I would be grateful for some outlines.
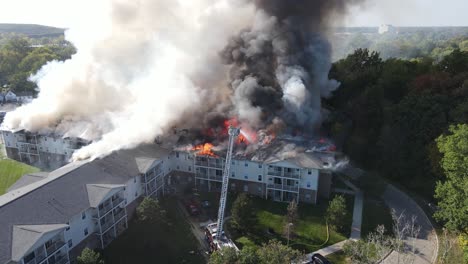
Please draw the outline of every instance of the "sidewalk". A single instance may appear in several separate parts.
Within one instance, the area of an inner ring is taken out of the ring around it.
[[[361,237],[362,214],[363,208],[363,195],[362,191],[350,182],[348,181],[344,181],[346,185],[352,189],[355,193],[353,213],[353,219],[351,229],[351,233],[349,239],[345,240],[329,246],[313,252],[308,254],[307,253],[307,257],[311,257],[312,255],[317,253],[323,256],[327,256],[328,255],[342,250],[345,243],[349,240],[359,240]]]

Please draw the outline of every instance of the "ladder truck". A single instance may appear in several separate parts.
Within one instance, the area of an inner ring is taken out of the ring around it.
[[[223,233],[223,226],[225,209],[227,197],[229,177],[230,175],[232,155],[234,146],[234,142],[240,133],[240,129],[232,126],[230,126],[228,130],[229,137],[228,148],[225,163],[222,179],[222,186],[221,190],[220,203],[218,213],[217,226],[217,230],[215,239],[219,241],[222,239]]]

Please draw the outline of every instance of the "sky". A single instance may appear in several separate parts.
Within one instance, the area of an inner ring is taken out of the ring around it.
[[[368,0],[365,5],[358,8],[353,8],[344,21],[344,26],[378,26],[382,24],[391,24],[395,26],[468,26],[468,0]],[[60,27],[71,27],[76,23],[80,23],[86,19],[86,13],[91,11],[93,0],[0,0],[0,23],[26,23],[39,24]]]

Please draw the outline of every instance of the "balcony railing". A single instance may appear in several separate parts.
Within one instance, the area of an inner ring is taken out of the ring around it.
[[[297,179],[300,178],[300,173],[298,172],[285,172],[283,177],[293,178]]]
[[[114,211],[114,217],[115,221],[117,221],[124,217],[126,214],[126,213],[125,209],[117,209],[115,210]]]
[[[110,203],[106,203],[101,210],[100,208],[99,211],[99,216],[101,217],[105,215],[107,213],[113,209],[111,208],[113,208],[111,203],[109,202]]]
[[[117,198],[112,198],[112,202],[114,208],[115,207],[121,204],[124,200],[122,197],[118,196]]]
[[[276,184],[269,184],[268,183],[267,188],[280,190],[285,191],[298,192],[299,190],[299,186],[286,185]]]
[[[69,260],[67,255],[65,253],[64,255],[59,257],[59,258],[55,260],[55,264],[64,264],[69,263]]]
[[[268,171],[268,175],[277,176],[282,176],[282,171],[274,170],[269,169]]]
[[[195,165],[198,166],[208,167],[215,168],[223,168],[223,164],[220,160],[220,162],[208,161],[204,161],[196,160]]]
[[[209,176],[206,174],[202,174],[198,173],[194,176],[197,178],[208,180],[221,181],[222,181],[222,176]]]
[[[107,231],[114,223],[115,222],[111,219],[113,218],[109,218],[104,224],[101,224],[101,231],[102,233]]]
[[[59,249],[65,245],[65,242],[61,240],[59,240],[57,241],[52,244],[47,248],[46,249],[47,255],[49,256]]]
[[[43,261],[46,257],[45,251],[44,251],[38,255],[33,259],[28,262],[25,262],[25,264],[37,264],[42,262],[40,261]]]

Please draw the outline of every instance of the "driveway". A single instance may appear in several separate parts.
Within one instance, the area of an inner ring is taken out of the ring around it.
[[[415,256],[397,254],[397,252],[393,252],[385,259],[381,263],[389,264],[398,263],[430,264],[435,263],[436,262],[438,247],[437,235],[436,235],[435,230],[425,213],[414,200],[405,193],[401,191],[397,188],[390,184],[388,184],[384,192],[382,197],[389,208],[395,210],[396,214],[399,215],[403,212],[409,220],[412,216],[416,216],[416,224],[422,227],[417,239],[406,239],[405,242],[406,245],[415,249]]]

